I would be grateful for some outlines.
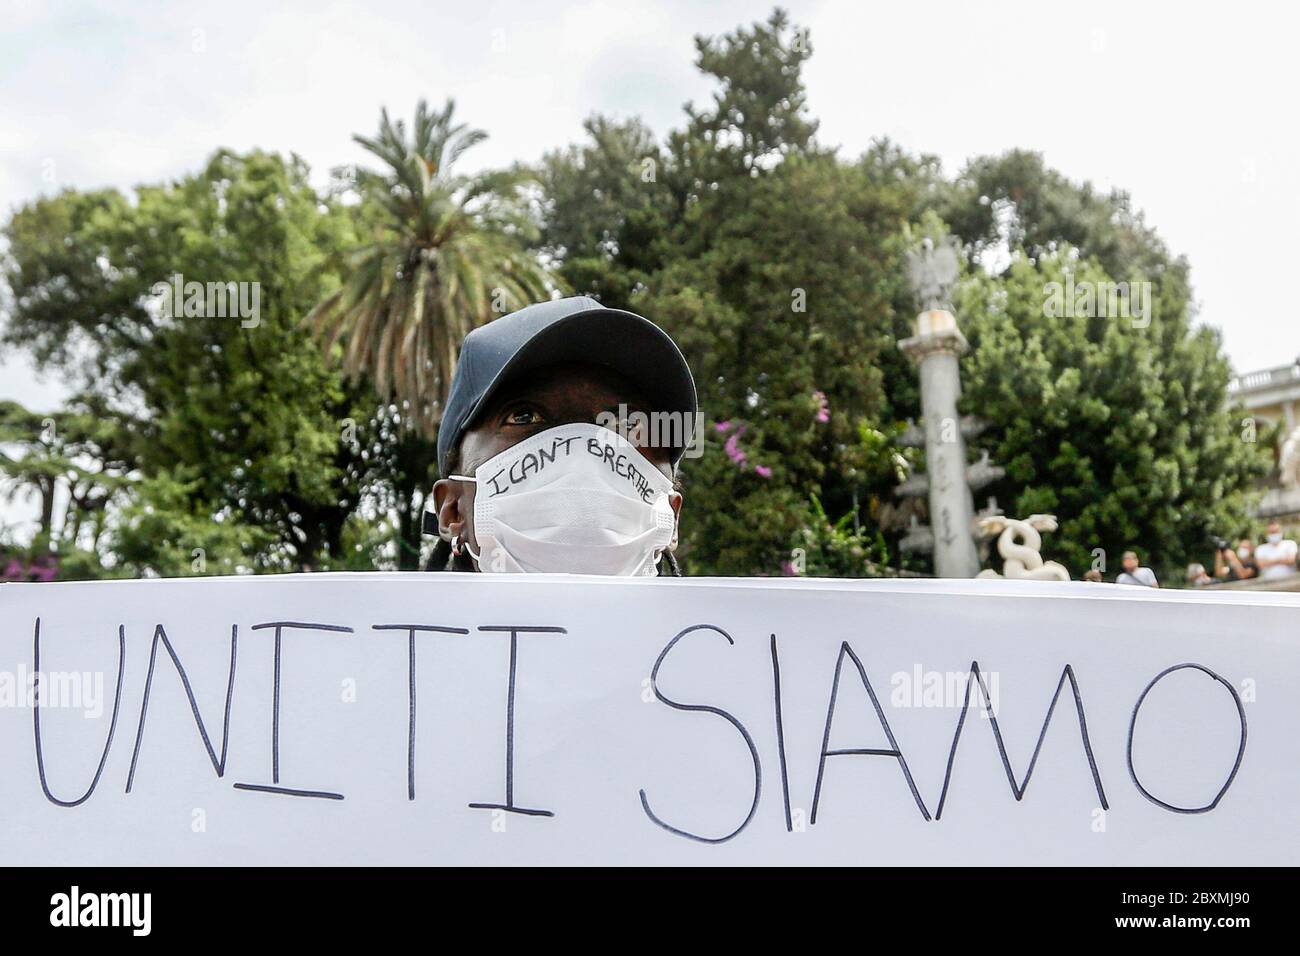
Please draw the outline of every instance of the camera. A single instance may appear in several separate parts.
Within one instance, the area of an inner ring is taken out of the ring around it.
[[[1228,541],[1221,537],[1211,536],[1211,540],[1217,550],[1222,551],[1231,549]]]

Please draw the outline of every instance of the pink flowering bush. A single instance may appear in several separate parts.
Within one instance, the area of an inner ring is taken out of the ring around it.
[[[825,395],[822,391],[818,390],[812,393],[818,404],[818,410],[815,415],[815,420],[819,423],[826,423],[830,421],[830,405]]]
[[[741,448],[740,442],[747,429],[746,425],[737,425],[730,420],[723,420],[715,423],[715,429],[719,434],[727,436],[723,446],[724,452],[733,464],[742,471],[752,469],[755,474],[765,479],[771,479],[773,472],[770,466],[758,464],[750,466],[748,454]]]
[[[9,582],[48,582],[55,579],[59,571],[57,559],[51,555],[43,555],[34,559],[29,563],[24,561],[17,557],[11,557],[5,565],[3,571],[0,575],[0,581]]]

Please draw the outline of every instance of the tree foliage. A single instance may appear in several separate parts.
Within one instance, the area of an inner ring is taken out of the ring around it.
[[[303,315],[339,281],[327,268],[329,253],[352,243],[350,220],[314,194],[301,163],[259,153],[242,156],[220,151],[201,173],[171,184],[139,187],[133,201],[116,193],[64,194],[38,201],[15,214],[5,232],[9,243],[5,272],[13,302],[5,328],[6,343],[28,346],[42,366],[64,371],[95,404],[133,477],[107,545],[116,560],[137,573],[165,573],[196,560],[206,568],[307,569],[339,562],[343,527],[356,507],[360,491],[352,455],[340,437],[347,421],[366,421],[374,405],[339,382],[299,326]],[[165,312],[153,287],[177,275],[185,282],[258,283],[260,308],[255,324],[236,317],[187,316]]]
[[[1225,399],[1230,372],[1215,331],[1191,328],[1180,292],[1167,288],[1153,299],[1149,326],[1125,317],[1053,317],[1044,307],[1045,289],[1051,282],[1102,283],[1113,281],[1095,260],[1082,260],[1071,246],[1036,260],[1019,253],[1004,277],[974,273],[962,290],[959,307],[973,351],[963,364],[964,406],[992,425],[980,441],[1007,470],[1006,478],[991,488],[1012,514],[1055,513],[1061,528],[1045,539],[1044,551],[1080,575],[1098,560],[1113,573],[1123,550],[1134,547],[1169,576],[1191,556],[1205,552],[1211,535],[1241,532],[1254,481],[1268,469],[1267,454],[1260,443],[1243,440],[1240,414],[1233,414]]]
[[[693,367],[706,420],[702,453],[683,462],[682,556],[688,573],[874,575],[925,564],[898,554],[907,514],[893,489],[920,457],[894,440],[920,409],[916,371],[898,349],[917,312],[905,280],[904,252],[920,235],[950,232],[962,238],[967,260],[954,307],[973,349],[962,362],[964,409],[988,423],[978,442],[1008,473],[989,490],[1011,514],[1055,512],[1061,523],[1044,548],[1079,576],[1101,554],[1136,545],[1159,568],[1202,557],[1207,534],[1246,531],[1254,482],[1267,466],[1266,440],[1243,441],[1240,412],[1227,403],[1228,366],[1217,334],[1196,325],[1189,263],[1172,254],[1125,195],[1070,181],[1029,150],[974,158],[955,175],[885,139],[851,159],[821,144],[802,78],[812,39],[779,9],[765,20],[695,41],[696,64],[715,90],[661,138],[637,118],[590,117],[582,141],[556,148],[534,167],[461,175],[455,163],[485,135],[421,103],[410,127],[383,114],[377,135],[356,139],[381,165],[343,170],[331,191],[317,192],[301,159],[220,151],[196,174],[134,191],[70,191],[28,203],[7,220],[0,268],[9,294],[0,345],[23,350],[76,386],[77,398],[51,417],[0,405],[1,491],[35,502],[40,515],[29,558],[42,548],[73,576],[418,566],[422,500],[434,476],[433,438],[460,339],[471,328],[562,286],[647,315],[674,335]],[[260,321],[164,315],[151,289],[179,273],[185,280],[259,283]],[[1045,306],[1050,282],[1150,284],[1150,321],[1053,315]]]
[[[493,171],[475,176],[458,175],[453,168],[463,153],[487,137],[485,133],[453,122],[454,104],[449,100],[441,111],[433,111],[421,100],[410,130],[383,111],[377,136],[353,138],[384,164],[380,173],[359,166],[350,171],[357,192],[371,214],[372,234],[346,253],[345,284],[322,299],[305,319],[324,343],[327,355],[340,343],[343,368],[354,381],[367,376],[383,398],[405,408],[404,422],[432,439],[441,416],[461,342],[467,333],[496,316],[548,296],[548,272],[523,246],[535,229],[524,191],[526,180],[520,171]]]

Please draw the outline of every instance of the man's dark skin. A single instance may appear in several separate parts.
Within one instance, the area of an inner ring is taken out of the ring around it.
[[[620,376],[600,366],[575,364],[547,366],[505,384],[462,436],[453,472],[471,477],[480,464],[540,431],[577,422],[601,424],[600,417],[619,416],[621,404],[626,412],[651,412]],[[443,477],[434,484],[433,493],[441,538],[450,541],[458,535],[462,548],[467,542],[475,554],[481,552],[474,530],[475,483]],[[632,433],[625,435],[670,481],[674,478],[670,448],[646,447],[643,435]],[[683,496],[674,491],[669,498],[675,514],[679,515]],[[676,531],[668,550],[676,548]]]

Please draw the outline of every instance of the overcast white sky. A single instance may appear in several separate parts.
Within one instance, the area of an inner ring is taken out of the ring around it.
[[[419,97],[457,99],[459,116],[492,134],[476,151],[476,163],[494,165],[530,158],[580,137],[580,122],[592,112],[642,116],[659,134],[680,122],[682,103],[706,98],[710,87],[695,73],[691,38],[766,17],[771,7],[754,2],[373,2],[68,3],[0,1],[0,215],[43,192],[157,181],[194,170],[216,146],[297,151],[323,176],[330,166],[362,158],[350,134],[374,130],[380,105],[407,116]],[[1296,270],[1295,224],[1300,218],[1300,130],[1295,120],[1297,7],[1279,4],[971,2],[877,3],[860,0],[785,3],[796,22],[810,28],[815,53],[806,73],[811,111],[822,121],[821,139],[853,156],[882,134],[913,151],[935,152],[953,172],[970,156],[1020,147],[1034,149],[1070,177],[1127,189],[1174,251],[1190,257],[1202,321],[1220,327],[1238,372],[1289,362],[1300,350],[1300,326],[1271,276],[1285,278]],[[0,395],[42,409],[58,403],[60,385],[38,380],[22,360],[9,355],[0,367]]]

